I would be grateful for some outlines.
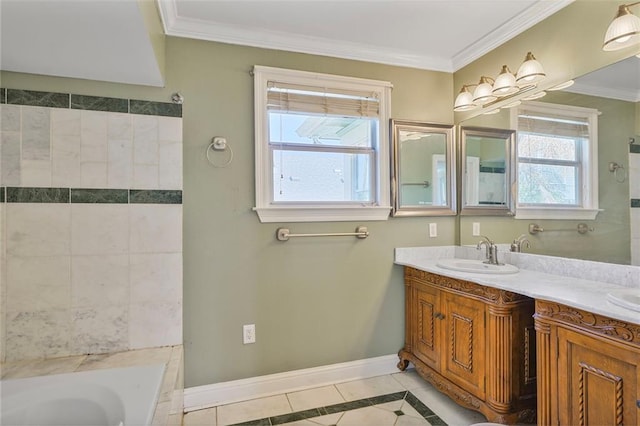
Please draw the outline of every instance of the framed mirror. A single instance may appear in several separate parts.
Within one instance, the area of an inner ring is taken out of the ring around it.
[[[510,216],[514,214],[514,202],[511,189],[514,183],[514,164],[515,130],[462,126],[460,130],[460,148],[461,192],[460,197],[461,215],[505,215]]]
[[[443,125],[391,119],[392,161],[392,184],[393,216],[443,216],[456,214],[455,149],[453,125]]]

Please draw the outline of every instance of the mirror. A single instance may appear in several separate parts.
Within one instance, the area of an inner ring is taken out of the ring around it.
[[[575,258],[622,264],[640,264],[639,228],[640,224],[635,218],[639,217],[630,201],[639,197],[633,192],[640,181],[640,175],[632,157],[640,158],[640,58],[633,56],[578,78],[573,86],[561,91],[549,91],[546,96],[536,101],[598,109],[600,113],[598,120],[599,151],[598,155],[599,193],[599,206],[601,210],[595,220],[585,221],[591,231],[584,234],[577,232],[576,227],[582,220],[533,220],[460,218],[459,226],[460,244],[476,244],[479,237],[472,237],[472,221],[480,222],[482,233],[506,244],[523,233],[531,241],[531,248],[523,250],[532,253]],[[492,115],[478,115],[459,124],[465,126],[496,127],[506,129],[510,128],[510,109],[503,109]],[[528,229],[530,222],[541,226],[546,231],[536,234],[529,234]],[[610,161],[621,165],[625,168],[616,174],[608,169]],[[637,248],[633,258],[631,246],[635,243]],[[635,143],[630,145],[630,138],[634,138]]]
[[[513,163],[512,154],[515,141],[515,130],[464,126],[460,128],[461,188],[461,215],[513,215],[513,202],[510,189],[512,184],[513,175],[512,170]]]
[[[455,154],[454,149],[453,126],[423,123],[410,121],[391,120],[392,144],[392,180],[393,216],[443,216],[456,214],[455,183]]]

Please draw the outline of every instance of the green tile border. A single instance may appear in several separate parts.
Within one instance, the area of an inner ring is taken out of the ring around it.
[[[6,104],[47,107],[62,108],[69,108],[69,103],[70,95],[65,93],[47,92],[25,90],[13,89],[6,89]]]
[[[129,191],[130,201],[133,204],[182,204],[182,191],[176,190],[132,190]]]
[[[1,103],[17,105],[62,108],[112,112],[173,117],[182,117],[182,105],[169,102],[163,102],[127,99],[82,95],[63,93],[36,91],[6,88],[0,88]]]
[[[125,189],[75,189],[71,189],[71,203],[106,203],[129,204],[129,191]]]
[[[70,203],[70,192],[69,188],[55,188],[13,187],[6,187],[6,201],[9,203]]]
[[[167,204],[182,205],[182,190],[143,190],[76,188],[48,188],[26,187],[0,187],[0,202],[13,203],[46,203],[105,204]]]
[[[296,421],[300,421],[322,416],[368,407],[404,399],[410,405],[428,422],[432,425],[447,426],[445,422],[408,390],[394,393],[342,403],[270,417],[235,424],[231,426],[268,426],[285,424]],[[396,412],[398,416],[404,414]]]
[[[129,101],[125,99],[102,97],[80,95],[70,94],[71,98],[70,105],[71,109],[76,109],[100,111],[127,113],[129,112]]]
[[[137,100],[129,100],[129,113],[136,114],[160,116],[181,117],[182,115],[182,104],[165,103]]]
[[[630,207],[633,208],[640,208],[640,199],[631,199],[630,202]]]
[[[633,153],[640,154],[640,145],[635,144],[631,144],[633,145],[630,145],[630,153]]]
[[[481,166],[479,170],[482,173],[487,173],[504,174],[505,172],[505,168],[503,167],[485,167]]]

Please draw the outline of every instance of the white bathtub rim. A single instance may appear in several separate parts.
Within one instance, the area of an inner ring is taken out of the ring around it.
[[[44,401],[39,397],[38,389],[51,386],[57,387],[63,384],[74,386],[99,385],[115,393],[122,401],[125,413],[125,424],[140,425],[146,425],[151,424],[157,403],[160,395],[160,390],[166,368],[165,363],[130,367],[105,369],[41,376],[19,379],[9,379],[0,381],[3,415],[6,410],[10,411],[13,407],[7,407],[5,403],[22,400],[22,397],[28,397],[25,392],[31,392],[34,402]],[[141,391],[142,387],[146,391]]]

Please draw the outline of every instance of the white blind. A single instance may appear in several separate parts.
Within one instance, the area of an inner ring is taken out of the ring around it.
[[[520,110],[518,117],[518,129],[522,132],[545,135],[554,135],[573,138],[589,138],[589,128],[588,119],[585,117],[565,116],[557,114],[541,113],[534,111]]]
[[[363,92],[338,89],[327,87],[318,87],[292,84],[273,81],[269,81],[267,85],[267,109],[285,112],[298,112],[345,116],[378,117],[380,106],[377,92]]]

